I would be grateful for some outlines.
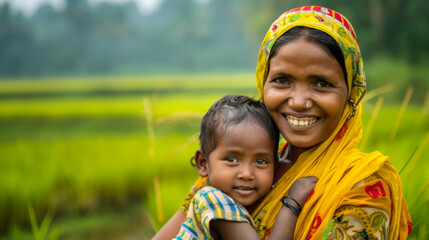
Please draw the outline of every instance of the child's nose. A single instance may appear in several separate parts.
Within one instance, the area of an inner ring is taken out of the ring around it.
[[[252,164],[243,164],[240,168],[240,169],[239,173],[238,178],[244,180],[252,180],[254,179],[254,175],[253,168],[251,165]]]

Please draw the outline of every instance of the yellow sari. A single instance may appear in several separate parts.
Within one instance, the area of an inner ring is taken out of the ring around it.
[[[353,105],[346,105],[341,121],[331,136],[325,141],[301,154],[296,162],[278,181],[275,186],[252,214],[256,224],[256,229],[261,238],[267,238],[274,223],[277,213],[282,205],[280,199],[288,194],[288,190],[294,181],[301,177],[313,175],[320,178],[313,193],[305,205],[297,221],[294,239],[318,239],[326,237],[323,233],[325,228],[333,218],[338,217],[336,225],[342,216],[336,216],[337,210],[349,206],[357,208],[369,208],[380,209],[388,213],[389,220],[377,215],[370,216],[365,224],[369,226],[362,234],[363,238],[371,233],[370,227],[379,226],[384,221],[388,221],[386,232],[389,239],[406,239],[412,227],[410,216],[402,191],[401,181],[398,174],[387,157],[378,152],[367,154],[360,152],[357,148],[362,135],[361,106],[360,101],[366,91],[364,70],[358,42],[351,24],[340,14],[326,8],[315,6],[307,6],[288,11],[283,14],[273,23],[265,37],[260,49],[257,66],[257,85],[261,100],[267,72],[268,59],[271,48],[278,37],[295,26],[304,26],[320,30],[330,35],[337,41],[343,52],[347,71],[348,95],[357,105],[355,117],[348,118],[353,112]],[[371,181],[365,181],[372,176],[378,176]],[[356,185],[363,180],[364,184]],[[331,225],[328,230],[333,230]]]

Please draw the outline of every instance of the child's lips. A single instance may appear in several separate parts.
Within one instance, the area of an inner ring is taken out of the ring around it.
[[[238,186],[236,187],[234,187],[234,192],[235,190],[238,194],[246,196],[247,195],[251,195],[255,190],[256,189],[252,187]]]

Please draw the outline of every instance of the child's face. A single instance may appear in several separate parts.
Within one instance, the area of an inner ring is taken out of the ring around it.
[[[226,134],[218,139],[216,148],[208,157],[207,172],[210,185],[221,190],[244,206],[249,206],[262,197],[269,191],[273,183],[274,167],[274,141],[270,137],[266,130],[254,123],[245,122],[237,125],[228,126]]]

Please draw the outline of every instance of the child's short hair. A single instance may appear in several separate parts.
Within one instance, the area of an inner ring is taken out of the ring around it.
[[[274,150],[275,161],[277,161],[277,155],[279,139],[279,131],[268,112],[268,111],[263,103],[242,95],[227,95],[215,102],[204,116],[201,122],[201,126],[199,139],[202,152],[208,157],[211,152],[216,148],[218,139],[224,135],[227,128],[245,121],[251,121],[257,124],[261,127],[266,130],[269,135],[273,140],[274,144]]]

